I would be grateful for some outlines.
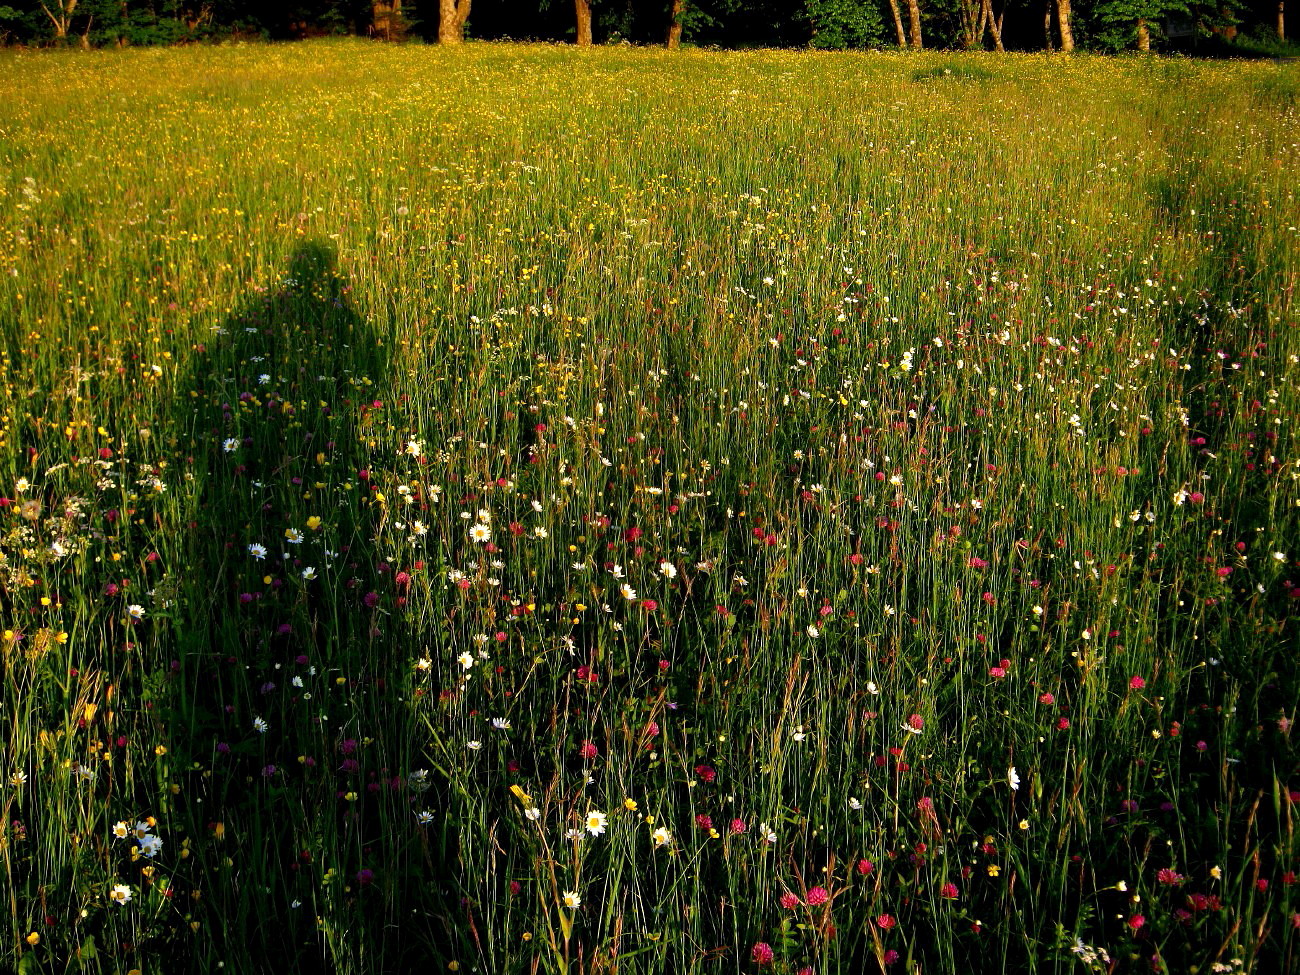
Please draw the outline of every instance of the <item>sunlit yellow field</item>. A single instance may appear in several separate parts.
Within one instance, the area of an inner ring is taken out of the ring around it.
[[[1019,55],[736,53],[470,44],[463,50],[324,43],[0,56],[0,695],[0,859],[8,917],[0,966],[26,972],[327,971],[632,972],[1283,972],[1300,963],[1296,637],[1300,589],[1300,229],[1300,70],[1294,65]]]

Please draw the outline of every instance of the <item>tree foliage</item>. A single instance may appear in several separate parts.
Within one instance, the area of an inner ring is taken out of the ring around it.
[[[0,5],[0,44],[107,46],[180,44],[228,39],[286,40],[339,33],[435,42],[439,37],[440,0],[404,0],[399,4],[369,0],[10,0]],[[770,46],[857,49],[897,45],[896,9],[905,24],[909,20],[907,0],[757,0],[590,0],[592,39],[597,43],[663,44],[675,17],[681,43],[725,47]],[[1219,53],[1295,53],[1278,40],[1278,0],[1075,0],[1071,20],[1080,46],[1105,51],[1139,47],[1147,37],[1152,47]],[[999,36],[1008,49],[1040,49],[1049,41],[1044,29],[1043,4],[1008,0],[919,0],[920,24],[926,47],[993,47]],[[477,0],[463,32],[466,38],[571,41],[575,38],[575,0]],[[394,33],[390,8],[400,8],[402,30]],[[1054,17],[1048,20],[1051,31],[1060,35]],[[1049,46],[1060,47],[1059,35]]]

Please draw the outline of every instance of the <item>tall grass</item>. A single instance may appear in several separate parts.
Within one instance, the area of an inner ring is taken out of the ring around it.
[[[0,427],[0,605],[3,611],[5,965],[23,971],[409,971],[421,966],[479,972],[1284,971],[1296,963],[1296,613],[1300,591],[1298,142],[1291,67],[1085,58],[598,51],[471,44],[464,52],[317,42],[313,45],[44,55],[5,52],[0,67]]]

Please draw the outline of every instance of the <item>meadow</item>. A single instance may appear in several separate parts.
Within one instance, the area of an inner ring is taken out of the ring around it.
[[[657,973],[1282,972],[1300,965],[1296,618],[1300,602],[1300,65],[1025,55],[733,53],[470,44],[460,51],[347,43],[0,55],[0,766],[1,968],[23,973],[304,972]]]

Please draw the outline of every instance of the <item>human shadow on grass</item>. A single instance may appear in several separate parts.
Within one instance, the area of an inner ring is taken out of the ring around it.
[[[174,427],[183,432],[194,487],[187,578],[176,622],[179,667],[167,704],[175,768],[183,770],[174,807],[191,843],[172,885],[200,928],[184,952],[195,968],[221,959],[229,970],[400,970],[437,950],[436,907],[429,899],[446,870],[416,814],[439,801],[408,776],[419,764],[413,715],[399,703],[411,676],[409,662],[388,631],[395,584],[372,545],[366,464],[368,428],[380,411],[372,390],[388,370],[386,350],[371,324],[350,305],[350,289],[328,245],[308,241],[297,248],[279,285],[251,292],[195,351],[188,378],[178,389]]]

